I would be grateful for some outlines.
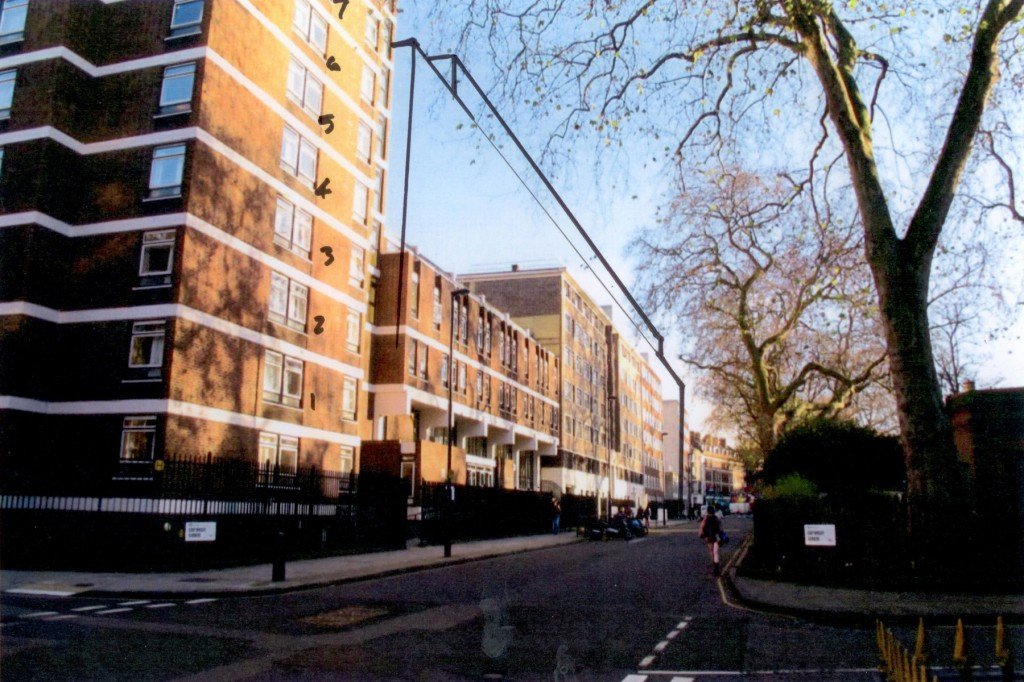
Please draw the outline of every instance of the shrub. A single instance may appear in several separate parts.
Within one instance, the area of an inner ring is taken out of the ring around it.
[[[788,474],[778,479],[774,485],[764,486],[762,496],[767,499],[790,498],[794,499],[805,498],[817,498],[819,494],[818,486],[812,481],[798,474]]]

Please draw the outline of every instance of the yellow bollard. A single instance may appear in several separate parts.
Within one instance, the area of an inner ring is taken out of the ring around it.
[[[919,666],[926,665],[930,655],[923,618],[919,618],[915,647],[913,658],[913,663],[915,667]]]

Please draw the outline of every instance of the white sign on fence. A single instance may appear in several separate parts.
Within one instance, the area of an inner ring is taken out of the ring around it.
[[[805,546],[836,546],[836,533],[834,524],[805,524],[804,528]]]
[[[185,527],[185,542],[207,542],[216,540],[216,522],[186,522]]]

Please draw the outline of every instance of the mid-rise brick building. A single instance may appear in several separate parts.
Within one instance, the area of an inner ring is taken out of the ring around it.
[[[339,20],[339,6],[326,0],[106,0],[50,2],[5,0],[0,7],[0,397],[0,449],[7,465],[46,457],[53,467],[108,467],[113,478],[146,479],[161,458],[199,453],[244,455],[286,473],[304,464],[335,472],[354,469],[371,427],[366,394],[370,340],[365,324],[376,242],[383,222],[394,6],[377,0],[354,0]]]

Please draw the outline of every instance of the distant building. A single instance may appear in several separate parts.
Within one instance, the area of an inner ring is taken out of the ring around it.
[[[665,497],[666,500],[686,500],[686,493],[684,486],[684,474],[686,470],[686,452],[683,446],[686,442],[685,437],[681,439],[680,434],[679,400],[663,400],[662,422],[664,430]]]
[[[694,485],[691,502],[702,505],[709,501],[728,502],[733,495],[743,490],[745,483],[744,469],[734,449],[728,446],[724,438],[694,431],[690,432],[691,446],[692,474]]]

